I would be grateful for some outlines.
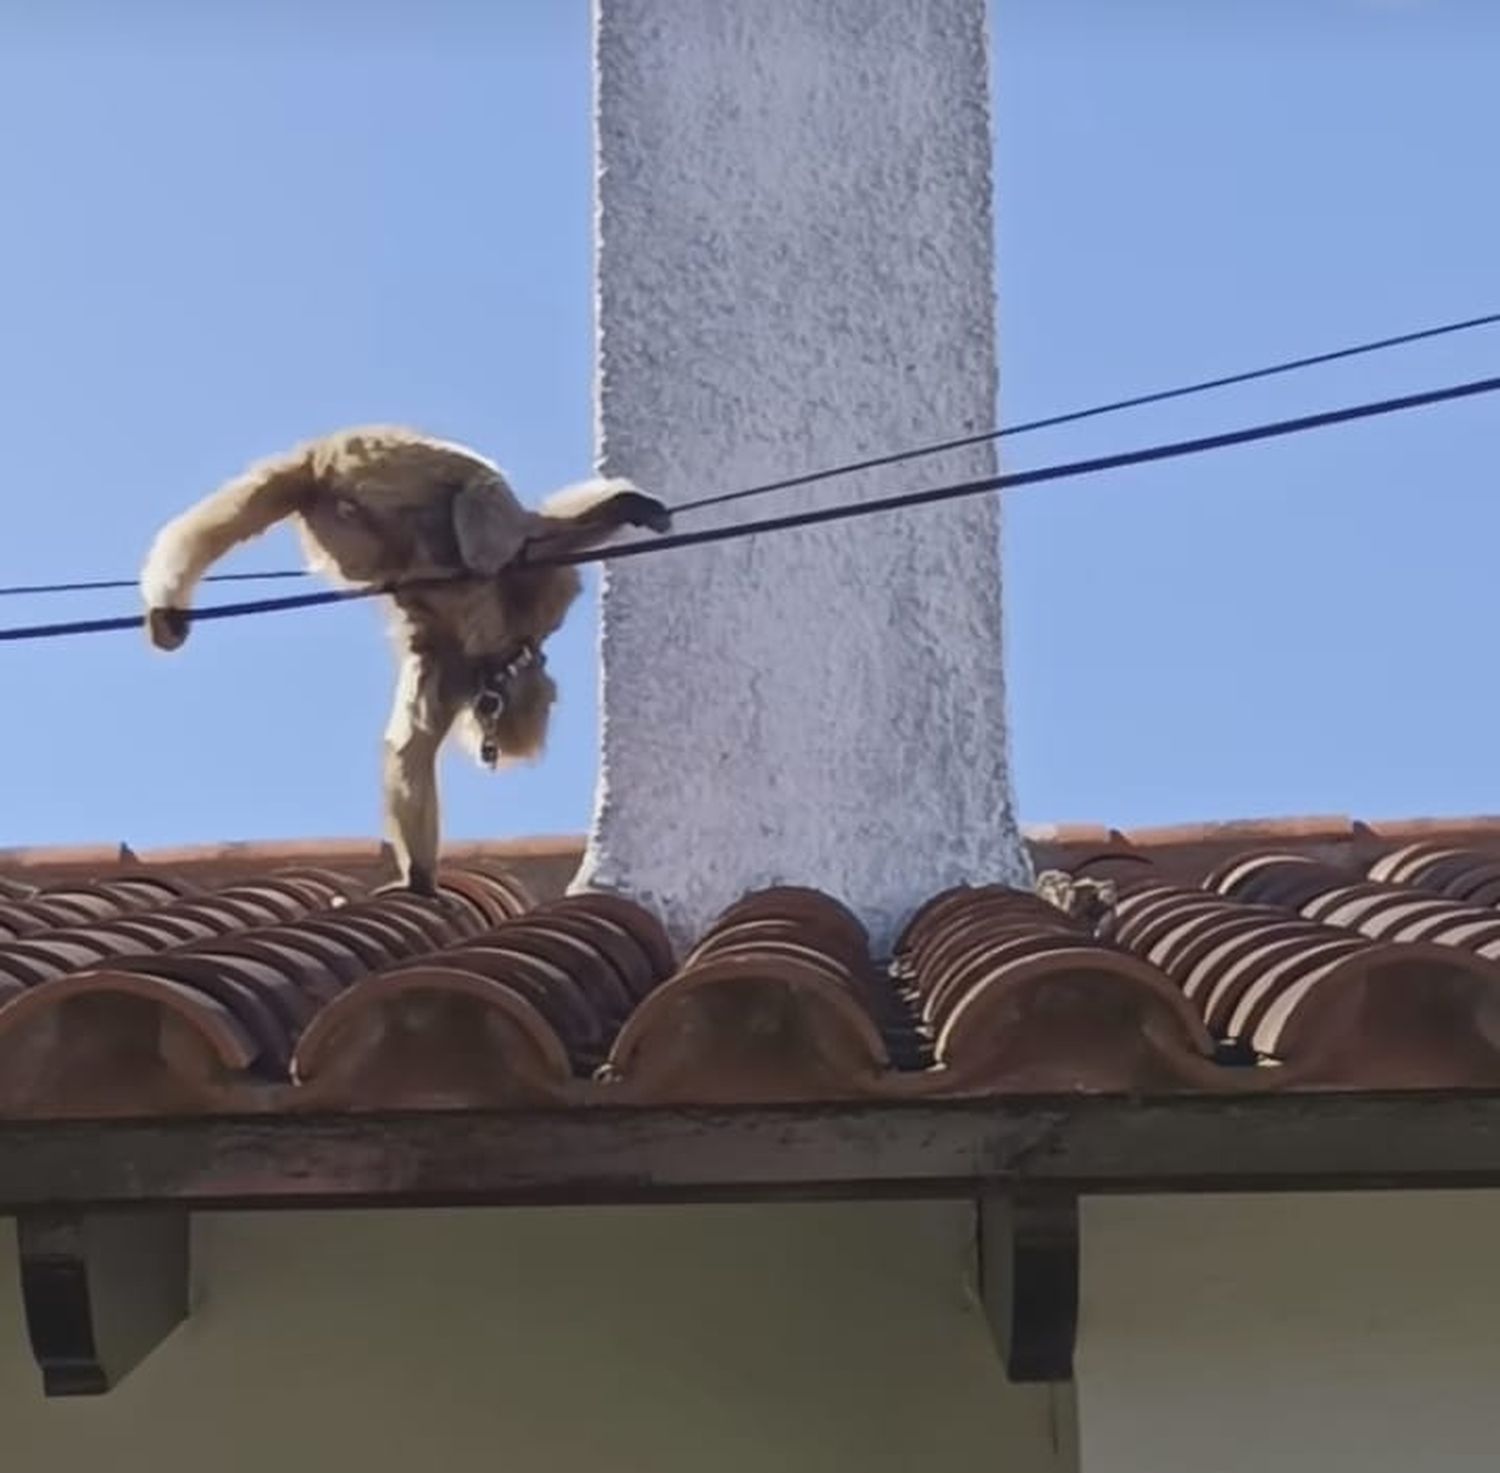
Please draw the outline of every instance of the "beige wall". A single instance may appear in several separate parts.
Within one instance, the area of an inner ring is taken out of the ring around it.
[[[964,1204],[900,1204],[203,1216],[194,1223],[194,1314],[125,1384],[105,1398],[45,1402],[26,1348],[9,1223],[0,1238],[0,1465],[9,1473],[266,1473],[525,1471],[529,1473],[808,1473],[1003,1470],[1007,1473],[1068,1473],[1068,1397],[1006,1385],[971,1290],[971,1212]]]
[[[1493,1473],[1500,1465],[1500,1193],[1096,1199],[1083,1205],[1081,1324],[1077,1361],[1078,1430],[1085,1473]]]

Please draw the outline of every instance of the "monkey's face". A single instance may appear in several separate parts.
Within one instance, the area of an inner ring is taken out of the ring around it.
[[[383,510],[349,496],[336,494],[321,498],[303,512],[307,537],[317,563],[325,571],[349,583],[386,582],[407,572],[412,556],[412,538],[400,518],[384,515]]]

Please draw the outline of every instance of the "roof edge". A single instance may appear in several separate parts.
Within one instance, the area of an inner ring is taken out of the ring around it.
[[[1099,852],[1136,853],[1171,866],[1192,865],[1238,850],[1279,847],[1296,850],[1378,852],[1413,842],[1461,843],[1494,840],[1500,835],[1500,815],[1422,816],[1366,820],[1333,814],[1220,820],[1121,829],[1088,822],[1023,824],[1023,836],[1040,867],[1064,866]],[[0,876],[39,885],[146,869],[165,870],[210,881],[291,866],[338,869],[371,880],[395,877],[394,857],[389,844],[375,837],[348,837],[231,841],[137,849],[128,843],[0,847]],[[496,865],[543,873],[565,885],[582,859],[586,840],[582,834],[552,834],[447,843],[442,856],[449,865]]]

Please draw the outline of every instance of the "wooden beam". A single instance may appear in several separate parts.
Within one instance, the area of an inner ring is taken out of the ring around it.
[[[99,1395],[113,1388],[186,1317],[188,1306],[189,1227],[187,1213],[177,1210],[85,1214],[28,1210],[17,1222],[22,1294],[29,1337],[47,1396]]]
[[[974,1198],[980,1190],[1033,1186],[1071,1193],[1362,1189],[1384,1187],[1500,1187],[1500,1092],[1422,1092],[1380,1095],[1334,1094],[1125,1098],[1099,1096],[718,1109],[575,1108],[540,1111],[433,1112],[0,1124],[0,1213],[60,1207],[173,1206],[187,1208],[599,1203],[912,1196]]]
[[[1018,1383],[1065,1382],[1072,1380],[1079,1293],[1079,1233],[1077,1199],[1068,1194],[1023,1193],[1010,1197],[986,1191],[977,1200],[977,1242],[980,1292],[987,1319],[1010,1380]]]

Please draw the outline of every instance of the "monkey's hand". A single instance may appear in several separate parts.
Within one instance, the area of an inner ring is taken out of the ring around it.
[[[668,532],[672,525],[671,511],[664,503],[639,491],[627,491],[619,494],[617,501],[622,524],[646,528],[660,534]]]
[[[153,645],[160,650],[171,651],[180,648],[188,637],[190,622],[184,610],[170,607],[154,607],[148,610],[146,622],[148,635]]]

